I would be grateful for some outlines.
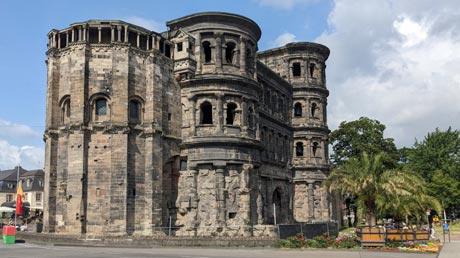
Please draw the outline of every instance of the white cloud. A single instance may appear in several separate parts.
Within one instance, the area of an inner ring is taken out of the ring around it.
[[[36,169],[43,168],[44,164],[44,149],[32,146],[17,146],[9,144],[8,141],[0,140],[0,169],[2,170],[11,169],[20,164],[22,168],[29,169]]]
[[[18,124],[10,122],[11,121],[0,120],[0,139],[3,138],[26,138],[39,137],[40,135],[27,125]]]
[[[398,146],[411,146],[414,142],[414,138],[421,139],[436,128],[445,129],[449,126],[460,130],[460,105],[458,101],[460,94],[460,39],[459,12],[455,1],[448,0],[440,2],[421,0],[398,1],[336,0],[335,6],[328,19],[330,29],[316,40],[332,49],[327,65],[328,85],[331,95],[329,99],[329,126],[334,130],[341,121],[351,121],[363,116],[377,119],[387,126],[387,137],[394,137]],[[430,6],[429,12],[425,7]]]
[[[313,2],[315,2],[318,0],[257,0],[258,4],[262,6],[268,6],[273,7],[279,9],[283,9],[288,10],[293,8],[294,6],[301,5],[309,4]]]
[[[296,41],[296,37],[294,34],[287,32],[278,36],[272,44],[273,47],[278,47],[286,45],[288,43],[294,42]]]
[[[161,32],[166,31],[166,28],[164,24],[156,21],[155,20],[147,19],[140,17],[135,16],[131,16],[124,19],[125,21],[144,28],[157,32]]]

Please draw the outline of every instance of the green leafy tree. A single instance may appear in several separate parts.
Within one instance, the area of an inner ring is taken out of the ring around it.
[[[349,122],[344,121],[339,125],[338,129],[334,130],[330,135],[330,142],[332,146],[333,153],[331,155],[331,161],[335,164],[342,164],[349,159],[354,158],[360,158],[361,154],[365,152],[370,155],[374,155],[380,153],[386,154],[382,157],[384,165],[389,168],[396,166],[400,156],[392,138],[384,138],[384,131],[386,127],[377,120],[370,119],[366,117],[362,117],[357,120]]]
[[[426,197],[424,187],[424,182],[418,175],[411,171],[398,169],[387,169],[384,164],[385,153],[381,153],[373,155],[369,155],[364,152],[360,158],[353,157],[334,168],[332,172],[326,180],[326,185],[330,191],[337,191],[343,195],[350,194],[356,197],[356,201],[359,207],[363,209],[366,217],[367,225],[373,226],[376,224],[378,212],[389,212],[398,210],[409,201],[417,201],[418,205],[423,206],[422,202]],[[416,212],[414,210],[407,210],[403,215],[410,215]]]
[[[423,141],[416,141],[412,149],[405,150],[407,158],[403,165],[417,172],[428,182],[428,193],[439,200],[448,213],[457,215],[460,211],[460,131],[449,128],[445,132],[438,129],[426,135]]]

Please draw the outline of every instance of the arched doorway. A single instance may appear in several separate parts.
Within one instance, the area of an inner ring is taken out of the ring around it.
[[[282,192],[281,188],[277,187],[274,191],[273,193],[272,200],[272,209],[273,217],[272,215],[273,220],[273,224],[278,224],[283,221],[283,217],[282,210],[283,212],[282,196]]]

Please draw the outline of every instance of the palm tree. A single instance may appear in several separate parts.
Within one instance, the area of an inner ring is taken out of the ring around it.
[[[363,153],[360,158],[352,158],[343,164],[335,168],[326,181],[326,185],[330,191],[338,191],[343,195],[347,193],[356,196],[356,201],[359,207],[363,209],[366,217],[367,225],[372,226],[376,226],[377,216],[377,212],[386,212],[409,208],[405,206],[408,200],[425,200],[424,191],[424,181],[417,175],[411,171],[396,169],[386,169],[383,162],[385,154],[370,155]],[[410,209],[403,212],[404,215],[411,213]],[[422,201],[416,203],[422,205]]]

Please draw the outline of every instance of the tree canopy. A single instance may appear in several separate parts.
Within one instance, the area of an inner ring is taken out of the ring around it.
[[[342,164],[349,159],[354,158],[360,158],[364,152],[370,155],[375,155],[381,153],[383,153],[382,159],[385,166],[390,168],[396,166],[399,159],[399,154],[392,138],[385,138],[384,135],[385,125],[381,124],[378,120],[374,120],[366,117],[362,117],[357,120],[349,122],[344,121],[339,125],[338,129],[334,130],[330,135],[330,141],[333,151],[330,157],[332,162],[337,165]]]
[[[449,128],[445,131],[437,129],[434,132],[428,133],[422,141],[416,140],[413,148],[407,148],[403,151],[406,157],[402,164],[412,170],[417,171],[428,183],[428,193],[439,200],[450,216],[459,216],[460,210],[460,131]]]

